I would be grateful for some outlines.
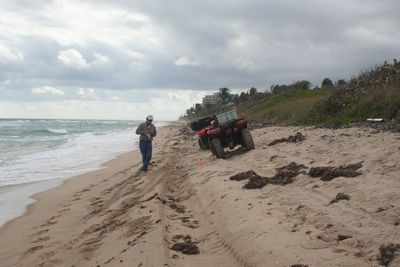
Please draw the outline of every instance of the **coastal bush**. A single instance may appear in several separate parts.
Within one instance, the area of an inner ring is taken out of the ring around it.
[[[255,87],[232,97],[233,102],[242,116],[253,122],[287,124],[312,124],[338,126],[355,122],[362,122],[369,118],[383,118],[387,120],[396,119],[400,121],[400,63],[395,60],[390,64],[386,62],[371,69],[362,71],[359,75],[347,81],[340,79],[334,83],[328,78],[322,79],[321,88],[310,89],[311,83],[305,79],[286,85],[272,85],[269,91],[259,93]],[[196,112],[197,116],[222,112],[233,107],[233,105],[217,105]]]
[[[308,121],[308,117],[314,105],[323,99],[329,93],[329,89],[316,89],[310,90],[299,90],[282,93],[277,95],[273,95],[261,103],[252,107],[247,110],[241,111],[244,116],[251,121],[262,122],[296,124],[305,123]]]

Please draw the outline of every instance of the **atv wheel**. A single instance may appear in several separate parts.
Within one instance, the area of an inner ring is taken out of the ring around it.
[[[199,147],[201,150],[205,150],[204,144],[203,143],[201,139],[199,137],[198,142]]]
[[[247,150],[251,150],[255,148],[254,142],[252,136],[250,132],[247,128],[243,129],[241,131],[243,141],[243,145],[245,146]]]
[[[217,154],[215,152],[215,148],[214,150],[211,140],[209,138],[208,143],[208,145],[210,148],[211,153],[214,155]]]
[[[222,146],[221,140],[218,138],[213,138],[215,139],[211,139],[211,147],[213,154],[215,154],[217,158],[224,158],[224,150]]]
[[[209,145],[207,142],[206,144],[203,138],[198,138],[198,143],[201,150],[207,150],[209,149]]]
[[[206,150],[210,149],[210,145],[209,140],[207,136],[203,137],[201,137],[201,140],[204,147],[204,150]]]

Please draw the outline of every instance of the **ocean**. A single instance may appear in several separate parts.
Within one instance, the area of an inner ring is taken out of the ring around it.
[[[101,168],[102,163],[113,158],[117,155],[137,148],[138,137],[134,132],[140,121],[94,120],[51,120],[29,119],[0,119],[0,226],[6,221],[21,214],[27,204],[33,201],[29,196],[57,185],[63,180],[77,175]],[[156,123],[156,126],[160,126],[164,123]]]

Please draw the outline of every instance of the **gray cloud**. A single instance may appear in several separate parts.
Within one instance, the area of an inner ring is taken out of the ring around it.
[[[14,14],[13,21],[2,26],[10,28],[14,24],[15,30],[0,31],[0,43],[22,52],[24,58],[21,62],[0,64],[1,87],[16,90],[43,86],[95,88],[113,90],[124,90],[158,88],[216,89],[223,86],[242,88],[253,86],[264,89],[275,83],[287,83],[300,79],[307,79],[318,85],[325,76],[335,79],[348,78],[364,68],[399,56],[400,22],[397,12],[400,8],[398,1],[318,1],[314,0],[302,1],[160,1],[121,1],[68,1],[71,11],[61,11],[63,2],[35,1],[8,1],[0,4],[0,12],[5,19]],[[74,69],[63,64],[58,58],[59,52],[74,48],[88,63],[88,68]],[[95,53],[107,56],[110,60],[102,65],[91,64],[96,60]],[[174,64],[183,56],[196,64]],[[77,12],[76,17],[66,17]]]

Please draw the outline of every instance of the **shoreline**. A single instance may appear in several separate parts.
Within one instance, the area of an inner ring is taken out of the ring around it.
[[[11,195],[15,200],[13,201],[18,205],[17,210],[6,210],[2,209],[3,213],[7,214],[5,218],[1,217],[3,215],[0,211],[0,231],[8,223],[19,217],[24,215],[27,211],[29,206],[37,201],[36,195],[63,185],[67,180],[96,171],[106,168],[108,163],[109,162],[125,154],[135,152],[138,148],[138,141],[133,143],[135,145],[131,150],[119,152],[111,154],[103,160],[96,163],[96,166],[90,167],[91,171],[78,172],[75,174],[66,177],[49,179],[31,182],[19,184],[7,185],[0,188],[0,199],[3,198],[7,201]],[[161,129],[175,122],[160,122],[161,124],[157,127]],[[0,207],[12,207],[11,203],[4,203],[4,205],[0,205]],[[138,137],[133,132],[134,138]],[[12,190],[6,190],[10,188]],[[15,194],[20,194],[16,196]]]
[[[29,206],[28,212],[8,223],[0,231],[0,262],[6,266],[76,266],[195,266],[266,266],[291,266],[297,264],[313,266],[379,266],[377,255],[382,244],[399,243],[400,234],[398,230],[400,202],[398,192],[400,188],[398,159],[400,151],[394,144],[398,143],[398,134],[376,133],[371,129],[347,129],[331,130],[302,127],[269,127],[251,131],[257,148],[247,152],[240,149],[228,153],[226,159],[217,159],[208,151],[200,151],[195,136],[186,134],[179,125],[171,125],[161,129],[153,145],[153,158],[151,168],[145,173],[137,171],[141,162],[139,150],[125,153],[105,164],[105,168],[68,179],[60,186],[35,195],[38,200]],[[283,185],[269,184],[260,189],[244,189],[245,181],[234,181],[229,178],[241,172],[252,170],[264,177],[272,177],[278,168],[289,165],[292,161],[307,168],[293,178],[293,182]],[[348,178],[339,177],[327,182],[307,174],[311,167],[353,164],[361,161],[360,175]],[[267,145],[273,140],[288,136],[299,131],[303,133],[305,140],[299,143],[281,143],[271,146]],[[175,244],[180,244],[185,240],[199,248],[195,255],[173,250]],[[331,203],[339,192],[350,195],[349,199]],[[393,259],[393,267],[400,262],[400,256]]]
[[[71,177],[51,179],[22,184],[5,186],[0,189],[11,187],[15,188],[15,191],[18,191],[20,187],[28,189],[25,191],[35,191],[28,195],[20,196],[20,198],[25,203],[21,205],[22,211],[20,210],[15,212],[17,215],[7,220],[2,224],[0,220],[0,233],[10,224],[15,220],[26,215],[30,213],[31,206],[34,206],[37,201],[42,200],[46,200],[41,197],[41,194],[58,188],[63,186],[69,182],[69,180],[78,179],[83,176],[89,175],[100,171],[107,167],[113,161],[127,154],[131,154],[138,150],[137,148],[130,151],[121,153],[116,155],[102,163],[94,170],[77,175],[71,176]],[[44,184],[44,187],[33,190],[28,188],[40,184]],[[9,194],[13,192],[5,192],[5,194]],[[0,192],[1,195],[1,189]]]
[[[0,188],[0,199],[4,199],[4,204],[0,205],[0,231],[3,226],[14,219],[24,215],[29,205],[34,203],[37,200],[33,197],[37,194],[61,185],[62,185],[62,179],[49,179],[51,180],[38,181],[29,183],[14,185],[5,186]]]
[[[61,178],[56,178],[19,184],[11,185],[4,186],[0,188],[0,196],[7,200],[7,195],[13,195],[13,193],[21,193],[21,191],[26,194],[16,196],[19,202],[17,204],[19,205],[18,210],[12,210],[11,213],[16,214],[5,219],[0,218],[0,231],[7,224],[17,218],[24,215],[28,210],[29,206],[34,204],[38,199],[37,195],[47,191],[61,186],[69,180],[83,175],[102,170],[102,169],[107,167],[108,163],[119,157],[132,152],[138,150],[138,147],[131,150],[111,155],[106,159],[102,162],[97,163],[97,167],[91,167],[92,171],[84,172],[79,174]],[[1,206],[10,206],[9,202]]]

